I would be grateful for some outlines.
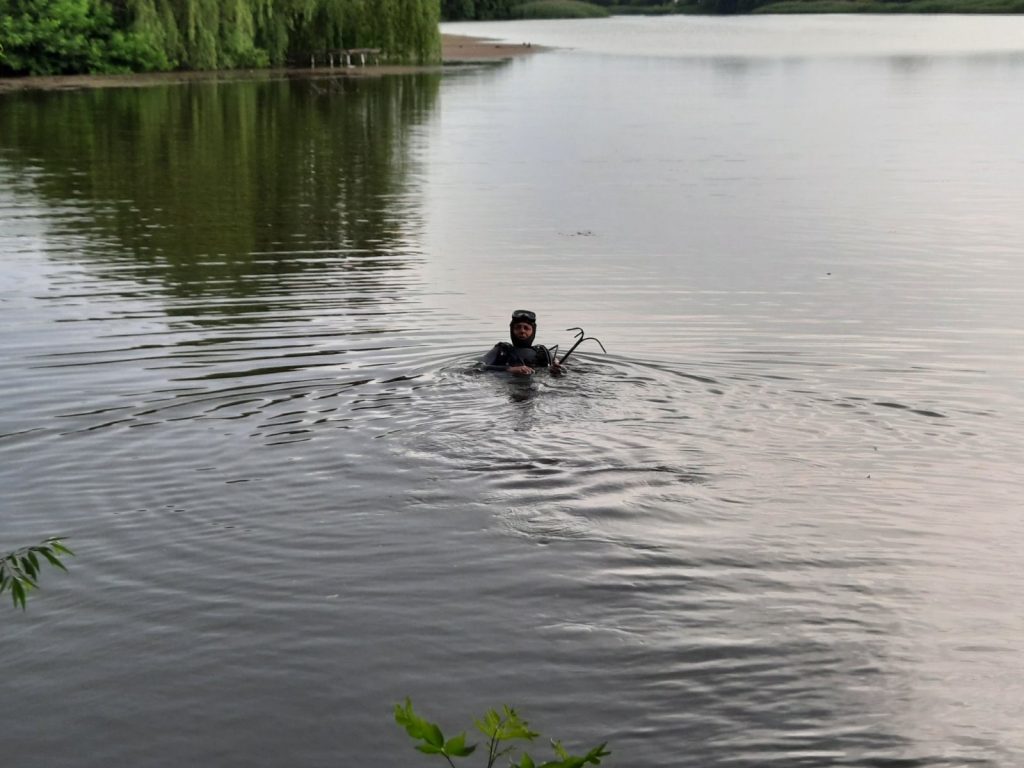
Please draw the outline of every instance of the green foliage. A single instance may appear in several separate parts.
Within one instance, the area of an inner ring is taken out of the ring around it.
[[[787,0],[783,2],[771,3],[757,7],[753,12],[759,14],[813,13],[856,13],[861,11],[865,5],[864,0]]]
[[[407,698],[404,705],[400,704],[396,705],[394,714],[396,722],[407,730],[409,737],[422,742],[416,746],[418,750],[427,754],[439,754],[443,756],[451,763],[451,757],[464,757],[475,752],[476,745],[467,746],[465,732],[446,740],[439,726],[422,718],[415,713],[412,706],[411,700]]]
[[[691,13],[695,11],[697,5],[687,2],[652,5],[633,4],[629,5],[609,5],[605,6],[611,15],[646,15],[650,16]]]
[[[520,741],[531,742],[539,736],[511,707],[504,705],[501,712],[492,709],[487,711],[482,718],[474,721],[476,729],[484,736],[487,746],[487,759],[486,768],[492,768],[500,758],[508,756],[509,764],[512,768],[581,768],[587,764],[597,765],[610,753],[605,748],[606,742],[596,746],[583,755],[572,755],[557,741],[550,742],[557,759],[537,764],[529,753],[523,751],[518,761],[513,760],[519,747],[507,742]],[[477,745],[467,745],[465,732],[446,740],[439,726],[419,716],[414,710],[410,699],[406,698],[405,703],[396,705],[394,714],[396,722],[405,729],[409,736],[420,743],[415,748],[424,753],[441,755],[454,768],[453,758],[466,757],[474,752]]]
[[[578,18],[601,17],[609,15],[607,11],[599,6],[612,4],[607,1],[585,2],[581,0],[441,0],[441,17],[446,20],[476,20],[542,18]],[[661,4],[666,0],[658,0]]]
[[[523,0],[441,0],[441,16],[447,20],[487,20],[506,19],[510,18],[511,9],[516,5],[521,4]]]
[[[592,3],[604,7],[614,14],[646,13],[655,14],[670,13],[675,11],[681,3],[670,0],[587,0]]]
[[[73,552],[63,545],[61,538],[50,537],[39,545],[25,547],[0,557],[0,594],[9,590],[15,606],[25,609],[28,591],[38,588],[38,577],[44,560],[54,566],[62,570],[67,570],[60,560],[61,556],[73,556]]]
[[[166,63],[157,50],[142,37],[116,27],[112,6],[100,0],[11,0],[0,5],[0,38],[3,42],[3,49],[0,53],[0,73],[44,75],[89,71],[106,73],[153,69]]]
[[[0,0],[0,74],[30,74],[99,73],[174,69],[221,69],[281,65],[292,59],[307,64],[312,56],[325,62],[328,52],[344,48],[379,48],[393,62],[433,62],[440,59],[439,0]]]
[[[476,18],[476,10],[474,0],[441,0],[441,15],[444,20],[463,20]]]
[[[535,19],[554,18],[595,18],[606,17],[610,14],[605,9],[590,3],[579,0],[535,0],[518,5],[512,9],[512,17],[519,19],[531,18]]]

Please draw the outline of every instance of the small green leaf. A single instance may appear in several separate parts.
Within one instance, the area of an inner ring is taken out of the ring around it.
[[[445,741],[442,730],[436,724],[430,723],[426,723],[426,732],[423,737],[428,743],[442,749]]]
[[[506,705],[504,707],[504,722],[498,734],[499,738],[503,740],[521,739],[531,741],[539,735],[539,734],[530,730],[527,722],[519,717],[518,713],[512,708]]]
[[[591,749],[585,756],[571,755],[558,741],[552,740],[551,745],[561,759],[544,763],[537,768],[580,768],[588,764],[599,765],[601,762],[600,758],[610,755],[611,753],[605,749],[607,741]]]
[[[403,705],[402,703],[396,704],[394,710],[394,718],[397,724],[406,727],[410,719],[412,708],[411,700],[407,697]]]
[[[425,720],[415,713],[412,704],[411,699],[407,697],[405,701],[404,706],[400,704],[395,706],[395,719],[398,724],[403,726],[411,737],[417,739],[429,740],[428,737],[432,724]]]
[[[53,565],[66,572],[67,572],[67,569],[63,563],[51,552],[49,548],[40,549],[40,553]]]
[[[599,745],[588,752],[584,759],[593,764],[600,764],[600,758],[609,756],[611,754],[610,750],[606,750],[607,742],[604,742]]]
[[[20,581],[14,579],[11,588],[13,603],[14,601],[15,606],[20,606],[23,610],[25,607],[25,589]]]
[[[405,728],[411,738],[421,740],[426,743],[415,746],[416,748],[429,754],[436,754],[443,753],[445,741],[443,734],[439,726],[426,720],[415,713],[411,700],[408,696],[403,704],[395,705],[394,717],[397,723]]]
[[[61,540],[58,539],[48,540],[53,549],[62,554],[65,554],[70,556],[74,556],[74,552],[64,545]]]
[[[27,577],[31,578],[35,575],[32,562],[27,555],[22,555],[19,561],[19,565],[20,569]]]
[[[498,728],[501,724],[501,718],[495,710],[489,709],[485,714],[483,719],[474,721],[477,728],[482,734],[489,738],[494,737]]]
[[[450,756],[465,757],[472,753],[475,749],[476,745],[465,746],[466,734],[463,732],[445,742],[444,747],[444,752]]]

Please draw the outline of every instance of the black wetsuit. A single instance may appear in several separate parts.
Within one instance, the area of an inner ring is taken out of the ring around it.
[[[495,345],[484,357],[481,362],[485,369],[492,370],[502,370],[514,366],[525,365],[535,369],[550,366],[553,361],[553,355],[544,345],[523,346],[517,347],[508,342],[502,342]]]

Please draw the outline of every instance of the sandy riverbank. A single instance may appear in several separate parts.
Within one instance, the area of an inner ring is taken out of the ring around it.
[[[541,51],[546,49],[526,42],[520,44],[504,43],[489,39],[449,34],[442,34],[442,58],[445,63],[455,63],[467,61],[478,61],[513,58]]]
[[[30,90],[69,90],[90,88],[143,87],[153,85],[215,80],[221,82],[242,80],[340,76],[353,77],[366,77],[437,70],[438,66],[396,66],[385,65],[363,67],[307,68],[264,70],[230,70],[206,72],[182,72],[144,73],[128,75],[76,75],[9,78],[0,78],[0,93]],[[545,49],[528,43],[516,44],[502,43],[492,40],[459,35],[443,34],[442,39],[442,63],[448,65],[477,62],[499,61],[538,52]]]

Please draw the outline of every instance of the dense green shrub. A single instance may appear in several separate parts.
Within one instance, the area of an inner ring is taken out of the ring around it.
[[[692,10],[694,6],[681,3],[674,3],[663,5],[616,5],[606,6],[608,11],[613,15],[666,15],[683,13]]]
[[[380,48],[391,62],[432,62],[440,59],[439,0],[0,0],[0,74],[45,74],[186,69],[219,69],[280,65],[292,60],[308,62],[311,56],[324,60],[328,51],[344,48]]]
[[[510,18],[511,9],[515,4],[520,4],[523,0],[441,0],[441,15],[444,20],[483,20],[506,19]]]
[[[605,17],[609,15],[608,11],[603,8],[580,0],[535,0],[515,6],[511,10],[511,17],[518,19],[593,18]]]
[[[168,63],[158,47],[142,35],[116,28],[112,5],[98,0],[15,0],[0,4],[0,72],[9,73],[43,75],[79,72],[117,72],[166,68]]]

